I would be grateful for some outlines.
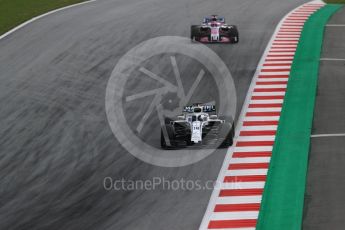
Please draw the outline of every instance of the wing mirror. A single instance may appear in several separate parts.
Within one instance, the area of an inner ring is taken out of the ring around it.
[[[176,117],[180,120],[184,120],[185,118],[185,116],[183,115],[181,115]]]
[[[217,115],[210,115],[210,119],[214,119],[212,120],[218,119]]]

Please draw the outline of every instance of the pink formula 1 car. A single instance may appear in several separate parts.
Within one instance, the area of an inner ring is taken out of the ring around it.
[[[207,43],[239,43],[239,34],[236,25],[226,25],[224,17],[217,17],[217,15],[213,15],[210,17],[204,17],[202,25],[191,25],[191,37],[192,41],[195,41]]]

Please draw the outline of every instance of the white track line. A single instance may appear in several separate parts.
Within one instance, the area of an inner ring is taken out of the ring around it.
[[[71,5],[57,9],[53,10],[38,16],[28,20],[28,21],[25,22],[12,29],[4,34],[0,36],[0,40],[8,36],[16,31],[37,20],[42,18],[60,11],[68,9],[74,7],[79,6],[90,3],[97,1],[98,0],[90,0],[88,1],[79,3]]]
[[[341,59],[331,58],[322,58],[319,60],[324,61],[345,61],[345,59]]]
[[[345,27],[345,24],[328,24],[325,26],[330,27]]]
[[[341,137],[345,136],[345,133],[341,133],[339,134],[315,134],[311,135],[311,138],[315,138],[326,137]]]

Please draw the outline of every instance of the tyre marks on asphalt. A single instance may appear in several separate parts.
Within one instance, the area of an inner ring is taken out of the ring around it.
[[[304,23],[309,17],[312,14],[325,4],[315,1],[303,5],[297,8],[286,16],[277,28],[267,51],[264,55],[258,73],[255,77],[255,85],[252,91],[248,92],[250,96],[249,104],[244,105],[245,114],[240,124],[238,135],[235,140],[234,147],[228,150],[226,157],[232,158],[230,160],[224,159],[228,163],[227,167],[223,167],[218,180],[220,187],[213,191],[218,194],[212,196],[207,210],[202,223],[199,229],[230,229],[255,230],[260,208],[261,200],[273,147],[289,76],[292,63]]]

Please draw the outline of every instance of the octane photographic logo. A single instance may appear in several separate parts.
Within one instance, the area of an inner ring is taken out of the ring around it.
[[[204,103],[217,105],[217,114],[234,118],[236,113],[236,89],[231,74],[222,60],[210,49],[206,46],[198,43],[191,43],[190,39],[174,36],[164,36],[151,39],[141,43],[129,51],[119,60],[112,73],[107,85],[105,103],[107,118],[112,131],[119,142],[129,153],[143,161],[157,166],[168,167],[177,167],[184,166],[198,162],[214,152],[215,148],[182,148],[174,150],[164,150],[160,147],[161,129],[169,119],[176,119],[176,116],[182,113],[183,107],[195,103]]]

